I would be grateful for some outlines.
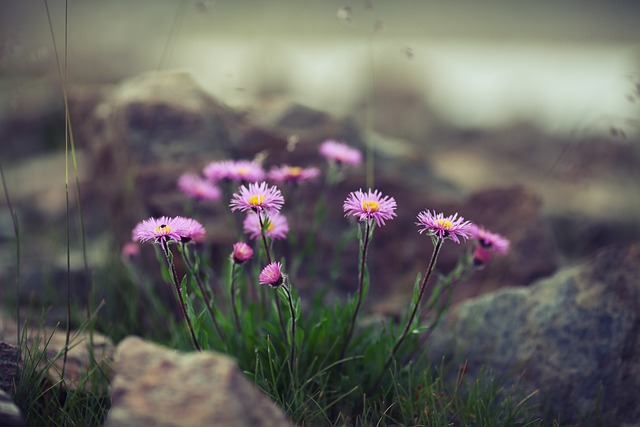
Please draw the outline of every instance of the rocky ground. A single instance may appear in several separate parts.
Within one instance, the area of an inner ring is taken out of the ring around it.
[[[427,107],[405,97],[389,98],[389,103],[375,106],[376,126],[364,129],[361,110],[340,119],[271,95],[249,111],[235,111],[208,95],[187,74],[172,72],[134,77],[114,86],[75,87],[70,91],[71,111],[79,157],[79,182],[91,270],[98,271],[108,253],[126,242],[135,223],[154,214],[181,215],[184,200],[175,190],[176,178],[185,171],[198,171],[209,161],[227,158],[250,158],[262,151],[269,166],[287,163],[324,166],[316,154],[319,143],[329,138],[343,140],[364,150],[364,140],[374,141],[375,186],[398,201],[398,218],[376,232],[369,260],[373,278],[369,309],[392,315],[405,307],[416,273],[425,268],[432,245],[415,231],[415,215],[425,209],[456,213],[510,238],[513,246],[508,256],[495,260],[469,282],[455,287],[455,302],[461,302],[432,336],[432,356],[449,355],[458,361],[467,360],[471,373],[483,364],[502,374],[522,367],[526,387],[541,389],[552,410],[572,421],[595,404],[598,393],[606,398],[599,401],[615,425],[635,420],[640,402],[635,381],[640,283],[634,269],[640,259],[636,243],[640,234],[639,144],[634,140],[613,136],[550,137],[524,124],[494,131],[465,131],[449,127],[430,115]],[[8,143],[2,157],[10,195],[20,220],[22,303],[52,304],[66,283],[66,211],[64,193],[64,155],[56,148],[63,116],[60,109],[47,109],[29,120],[7,117],[0,128],[0,136]],[[364,186],[364,169],[352,173],[329,197],[328,206],[335,206],[319,244],[328,246],[349,227],[340,210],[346,193]],[[15,281],[15,247],[9,210],[4,206],[0,214],[1,283]],[[201,211],[209,242],[222,255],[233,241],[220,206]],[[348,248],[335,296],[352,292],[357,247]],[[79,245],[72,243],[72,285],[80,295],[87,281]],[[442,253],[438,269],[444,273],[453,266],[461,248],[449,244]],[[313,284],[302,275],[297,283],[304,292]],[[318,188],[311,187],[306,196],[311,203]],[[71,196],[72,216],[77,212],[77,201]],[[5,285],[3,298],[11,298]],[[72,242],[79,241],[74,227]],[[43,283],[53,288],[43,292]]]

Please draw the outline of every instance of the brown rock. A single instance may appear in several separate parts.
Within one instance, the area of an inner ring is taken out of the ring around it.
[[[119,344],[116,353],[115,369],[116,374],[112,382],[112,407],[105,426],[116,427],[150,425],[167,427],[172,426],[239,426],[255,427],[264,426],[292,426],[290,422],[278,407],[250,383],[239,370],[233,360],[225,356],[208,352],[184,354],[146,342],[136,337],[128,337]]]
[[[82,384],[85,390],[92,390],[92,385],[90,372],[102,372],[108,375],[113,358],[113,345],[109,338],[97,332],[93,332],[92,340],[88,332],[71,331],[64,378],[66,387],[72,391]],[[27,334],[20,334],[27,337],[27,345],[32,347],[32,353],[37,345],[38,352],[46,345],[45,355],[40,362],[40,367],[43,368],[51,364],[48,369],[47,377],[51,383],[58,383],[62,372],[63,358],[62,353],[66,340],[66,330],[62,328],[51,328],[47,327],[37,328],[28,327]],[[0,313],[0,338],[12,344],[16,344],[17,334],[15,321]],[[88,347],[93,344],[92,350]]]

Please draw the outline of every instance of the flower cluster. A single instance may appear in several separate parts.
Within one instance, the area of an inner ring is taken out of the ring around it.
[[[175,217],[168,217],[164,216],[160,218],[150,218],[139,223],[132,231],[132,240],[141,242],[152,241],[155,243],[165,243],[169,241],[173,241],[186,243],[192,241],[201,241],[205,235],[205,228],[196,220],[179,216]]]

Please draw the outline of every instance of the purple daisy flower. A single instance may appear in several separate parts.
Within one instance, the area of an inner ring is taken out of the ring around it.
[[[216,201],[221,199],[221,190],[210,181],[191,173],[184,173],[178,180],[178,188],[188,196],[197,200],[201,200]]]
[[[229,177],[232,181],[243,183],[249,183],[261,181],[265,179],[266,175],[260,163],[254,161],[240,160],[234,162],[230,168]]]
[[[297,185],[303,182],[317,178],[320,172],[319,169],[314,167],[304,168],[296,166],[283,165],[277,168],[273,168],[268,175],[269,178],[277,183],[286,183],[292,185]]]
[[[139,223],[132,231],[132,240],[142,242],[153,240],[154,243],[164,243],[171,240],[179,242],[187,242],[191,240],[199,241],[205,236],[205,229],[198,221],[180,216],[172,218],[164,216],[160,218],[150,218]]]
[[[383,196],[378,190],[372,191],[371,189],[365,194],[361,189],[350,193],[344,203],[343,208],[345,213],[345,217],[350,215],[355,217],[362,221],[366,221],[373,217],[379,227],[384,225],[386,220],[389,220],[396,216],[395,212],[396,204],[394,197]]]
[[[215,161],[208,164],[203,170],[203,175],[208,179],[215,182],[231,179],[231,171],[233,168],[235,162],[230,160],[224,160],[220,161]]]
[[[247,261],[252,258],[253,254],[252,248],[243,242],[238,242],[233,245],[233,250],[232,257],[233,261],[237,264],[241,264]]]
[[[280,262],[273,262],[264,267],[259,276],[259,283],[270,286],[276,288],[283,284],[284,280],[284,276],[281,270],[282,266]]]
[[[265,230],[265,235],[275,240],[281,239],[285,239],[289,231],[289,227],[287,219],[285,216],[279,213],[274,213],[267,216],[263,221],[268,221],[268,225]],[[254,212],[249,212],[243,223],[245,233],[249,234],[250,238],[255,239],[261,236],[260,216]]]
[[[423,227],[418,231],[421,233],[425,232],[430,235],[436,236],[441,239],[449,238],[455,242],[460,243],[459,237],[467,239],[471,232],[471,223],[460,216],[459,218],[457,213],[446,217],[441,213],[436,215],[435,211],[432,213],[428,210],[419,213],[417,225]]]
[[[205,235],[205,230],[201,223],[191,218],[176,217],[180,219],[180,225],[182,229],[181,233],[182,235],[182,242],[187,242],[192,241],[198,242],[203,240]]]
[[[480,247],[486,250],[492,250],[504,256],[509,250],[510,244],[509,240],[502,235],[490,232],[485,229],[474,224],[470,229],[470,235],[478,241]]]
[[[362,156],[360,151],[351,147],[346,144],[337,142],[333,140],[327,140],[321,144],[319,150],[320,154],[328,160],[347,165],[356,166],[360,165],[362,161]]]
[[[253,210],[255,212],[260,212],[264,211],[271,214],[279,211],[284,203],[284,199],[279,189],[274,186],[270,186],[265,182],[260,183],[252,183],[247,187],[242,185],[237,193],[234,193],[233,198],[230,203],[231,210],[234,211],[238,210],[243,211]]]

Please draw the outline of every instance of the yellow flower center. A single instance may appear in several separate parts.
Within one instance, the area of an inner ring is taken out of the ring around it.
[[[154,231],[155,233],[164,234],[171,232],[172,228],[169,226],[165,224],[163,224],[159,226],[154,228]]]
[[[298,177],[300,176],[302,172],[302,168],[297,166],[296,166],[289,168],[289,174],[294,177]]]
[[[264,203],[265,197],[264,195],[253,195],[249,197],[248,201],[251,206],[260,206]]]
[[[448,220],[443,219],[439,219],[435,222],[437,222],[439,226],[445,230],[448,230],[452,228],[453,224]]]
[[[239,167],[237,171],[240,176],[244,176],[248,174],[249,173],[249,169],[245,167]]]
[[[379,204],[377,201],[371,200],[364,200],[362,203],[362,207],[364,211],[371,212],[377,212],[379,209]]]
[[[274,224],[271,222],[269,222],[268,227],[267,225],[266,231],[269,232],[273,230],[274,228]]]

